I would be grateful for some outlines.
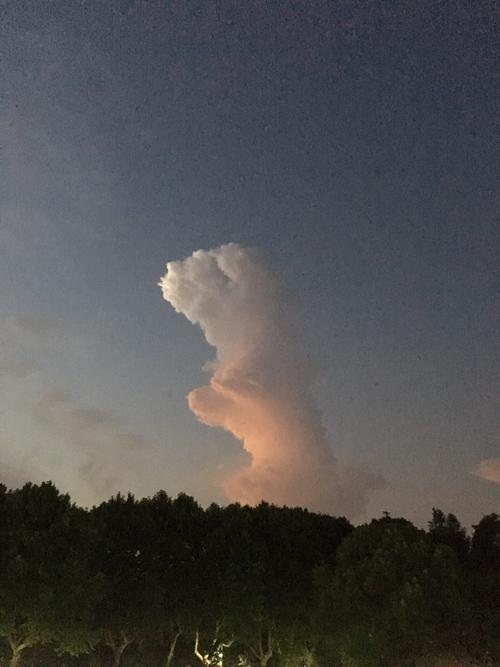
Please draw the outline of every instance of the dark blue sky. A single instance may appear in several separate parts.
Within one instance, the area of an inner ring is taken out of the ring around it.
[[[185,402],[186,392],[203,381],[202,365],[211,354],[200,333],[163,303],[157,283],[166,261],[232,241],[261,247],[301,301],[303,342],[321,371],[316,390],[335,453],[386,477],[388,487],[372,496],[371,515],[386,509],[425,522],[433,505],[458,513],[468,523],[499,507],[500,486],[470,473],[484,459],[489,477],[500,481],[499,340],[500,12],[497,1],[311,1],[295,2],[167,1],[2,0],[1,8],[2,132],[0,267],[1,423],[0,444],[6,481],[49,476],[87,503],[123,488],[149,494],[161,486],[173,493],[183,489],[205,501],[221,499],[217,480],[242,454],[230,436],[197,424]]]

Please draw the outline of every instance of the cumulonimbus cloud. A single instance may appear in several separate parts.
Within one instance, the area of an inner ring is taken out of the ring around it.
[[[212,373],[208,386],[192,390],[188,396],[189,407],[202,423],[227,430],[240,440],[251,458],[250,463],[224,481],[223,489],[229,500],[252,504],[265,500],[278,504],[306,506],[312,510],[357,516],[363,511],[369,492],[383,484],[381,479],[359,468],[342,464],[335,459],[311,391],[314,378],[312,366],[299,343],[296,306],[291,296],[256,250],[231,243],[209,251],[198,250],[185,260],[169,262],[160,284],[165,299],[191,322],[200,326],[208,343],[216,348],[216,359],[206,366]]]

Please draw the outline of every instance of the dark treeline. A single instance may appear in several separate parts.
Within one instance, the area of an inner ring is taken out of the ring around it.
[[[8,490],[0,485],[0,660],[7,666],[167,667],[207,666],[228,667],[318,667],[470,665],[500,665],[500,517],[494,514],[483,517],[470,539],[456,518],[435,509],[427,531],[420,530],[407,521],[387,516],[356,528],[345,519],[263,504],[253,508],[236,505],[203,507],[183,493],[173,500],[163,491],[148,499],[118,496],[88,511],[78,507],[49,483]]]

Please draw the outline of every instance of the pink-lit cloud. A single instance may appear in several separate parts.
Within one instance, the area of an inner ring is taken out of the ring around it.
[[[279,504],[306,506],[310,509],[354,516],[363,512],[369,493],[383,484],[381,479],[360,468],[338,462],[334,456],[312,394],[314,375],[312,367],[299,342],[297,308],[291,296],[257,252],[233,243],[208,251],[198,250],[185,260],[167,263],[167,271],[160,283],[165,299],[191,322],[200,326],[208,343],[216,349],[216,358],[205,367],[211,372],[209,385],[192,390],[188,396],[189,407],[201,422],[214,427],[221,427],[235,436],[251,456],[250,463],[224,480],[223,489],[229,500],[253,504],[263,499]]]
[[[486,480],[500,484],[500,457],[495,459],[486,459],[482,461],[473,469],[473,473],[478,476]]]

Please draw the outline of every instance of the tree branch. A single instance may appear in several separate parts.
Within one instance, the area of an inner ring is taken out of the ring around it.
[[[177,626],[177,630],[173,636],[170,643],[169,653],[168,654],[166,663],[166,667],[170,667],[174,654],[176,646],[178,639],[182,633],[182,630],[178,624]]]
[[[200,653],[199,648],[199,631],[197,628],[195,634],[194,654],[202,663],[202,664],[206,665],[207,664],[205,659],[204,656]]]

